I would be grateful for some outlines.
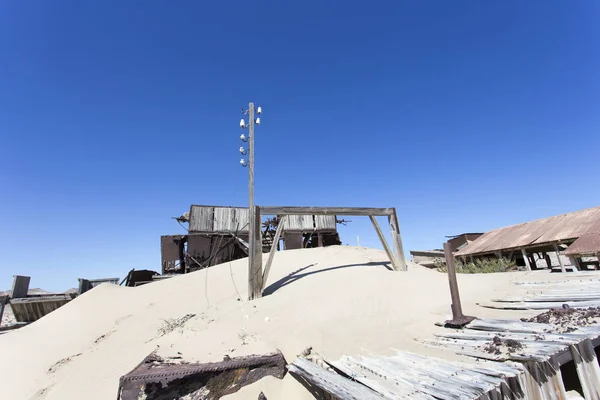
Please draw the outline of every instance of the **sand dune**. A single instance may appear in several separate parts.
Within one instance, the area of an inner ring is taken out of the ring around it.
[[[267,288],[268,296],[253,302],[245,301],[247,290],[247,258],[190,274],[134,288],[121,287],[105,284],[93,289],[31,325],[0,336],[1,375],[0,399],[116,399],[119,377],[133,368],[155,348],[161,356],[179,355],[189,361],[221,361],[224,355],[236,356],[281,350],[289,363],[308,346],[331,359],[345,354],[358,354],[367,350],[384,354],[394,348],[434,355],[442,351],[421,346],[413,339],[430,337],[436,330],[435,323],[450,316],[450,302],[447,276],[410,263],[408,272],[394,272],[387,270],[385,252],[364,248],[336,246],[332,247],[281,252],[276,255]],[[476,307],[476,301],[485,301],[508,289],[512,280],[525,277],[526,273],[459,276],[459,281],[465,312],[484,317],[496,316],[502,312]],[[272,378],[264,379],[227,398],[255,398],[262,389],[269,399],[307,399],[312,397],[288,374],[283,381]],[[448,353],[447,358],[458,357]]]

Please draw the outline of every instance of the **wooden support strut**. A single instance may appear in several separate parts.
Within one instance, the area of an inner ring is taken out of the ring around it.
[[[278,243],[285,224],[287,221],[288,215],[281,216],[271,247],[268,259],[264,269],[262,280],[262,285],[261,292],[263,291],[266,284],[275,253],[277,249],[277,243]]]
[[[371,208],[349,207],[298,207],[292,206],[288,207],[274,206],[261,207],[261,212],[265,215],[333,215],[356,216],[389,216],[394,214],[394,208]]]
[[[557,255],[557,256],[561,270],[562,273],[566,272],[566,270],[563,262],[560,256],[560,252],[558,247],[556,243],[553,243],[553,246]]]
[[[386,253],[392,264],[393,269],[397,271],[400,269],[400,265],[391,251],[388,244],[386,239],[377,221],[373,215],[368,215],[373,225],[382,244]]]
[[[523,248],[521,248],[521,253],[522,253],[525,264],[528,271],[531,271],[531,267],[526,250]]]
[[[398,263],[402,271],[407,271],[407,265],[404,253],[398,220],[395,208],[394,207],[392,215],[388,216],[388,221],[389,221],[392,239],[392,244],[394,248],[394,252]]]

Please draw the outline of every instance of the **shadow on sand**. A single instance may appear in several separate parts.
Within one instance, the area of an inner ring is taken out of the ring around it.
[[[390,265],[389,261],[385,262],[372,262],[356,264],[350,264],[332,267],[309,272],[303,273],[302,272],[317,264],[310,264],[295,271],[266,287],[262,294],[265,296],[272,294],[281,288],[294,282],[300,279],[314,274],[326,272],[340,269],[364,266],[382,266],[391,271],[393,270]]]

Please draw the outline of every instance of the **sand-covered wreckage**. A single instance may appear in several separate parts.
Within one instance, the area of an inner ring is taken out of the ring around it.
[[[11,398],[54,399],[70,398],[165,399],[387,399],[600,399],[600,272],[581,271],[553,275],[549,270],[455,276],[451,244],[444,244],[448,275],[405,261],[387,243],[376,220],[374,225],[385,251],[347,246],[328,246],[279,252],[273,257],[277,240],[273,240],[261,284],[244,286],[252,278],[247,260],[232,260],[204,270],[160,281],[154,271],[128,274],[128,289],[106,284],[89,291],[98,281],[80,280],[80,291],[89,292],[25,328],[0,335],[0,351],[6,359],[6,366],[0,365],[0,375],[9,377],[4,388]],[[359,215],[388,216],[395,250],[402,248],[394,209],[351,209]],[[42,361],[24,357],[22,351],[37,352],[46,347],[39,338],[53,337],[54,345]],[[58,322],[73,321],[74,316],[82,320],[79,325],[69,322],[77,334],[69,336]],[[264,207],[268,211],[288,217],[299,209]],[[333,211],[307,207],[301,215],[317,215]],[[247,300],[258,287],[262,297]],[[243,239],[238,231],[229,234],[233,240]],[[278,240],[283,230],[279,225],[273,238]],[[470,317],[462,315],[461,301]],[[24,288],[16,283],[12,294]]]

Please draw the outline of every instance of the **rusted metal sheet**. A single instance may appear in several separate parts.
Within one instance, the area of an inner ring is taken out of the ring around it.
[[[188,243],[187,252],[195,259],[199,262],[202,262],[210,257],[211,247],[212,241],[211,237],[198,235],[188,235]]]
[[[314,218],[315,222],[315,226],[317,230],[336,230],[336,216],[334,215],[315,215]]]
[[[288,219],[286,223],[285,230],[288,231],[312,231],[315,229],[314,226],[313,215],[288,215]]]
[[[189,232],[212,232],[213,230],[214,218],[213,220],[214,211],[214,207],[210,206],[192,205],[190,209]]]
[[[538,238],[534,243],[540,243],[576,238],[590,231],[586,230],[593,226],[595,221],[600,221],[600,209],[596,208],[597,209],[586,209],[564,215],[554,226]]]
[[[183,235],[172,235],[168,236],[161,236],[161,256],[163,263],[165,262],[178,261],[180,256],[179,249],[179,245],[178,241],[183,239]]]
[[[600,233],[600,207],[596,207],[566,214],[550,217],[489,231],[456,253],[458,256],[489,253],[506,249],[515,249],[576,238],[589,233]]]
[[[575,242],[570,245],[564,253],[566,255],[581,255],[600,254],[600,234],[596,233],[597,234],[590,234],[579,237]]]
[[[285,232],[284,235],[284,245],[286,250],[299,249],[303,248],[302,247],[303,241],[302,233],[300,232]]]
[[[61,295],[55,296],[37,298],[11,299],[11,307],[15,318],[17,322],[32,322],[41,318],[51,312],[59,308],[72,300],[73,296],[71,295]]]
[[[215,400],[232,393],[236,392],[242,387],[253,383],[266,376],[273,376],[280,379],[284,377],[286,370],[286,362],[281,352],[260,356],[251,356],[228,359],[221,362],[203,364],[175,362],[163,359],[154,354],[150,354],[134,370],[120,378],[117,400],[137,400],[141,398],[148,400],[168,399],[179,400]]]

